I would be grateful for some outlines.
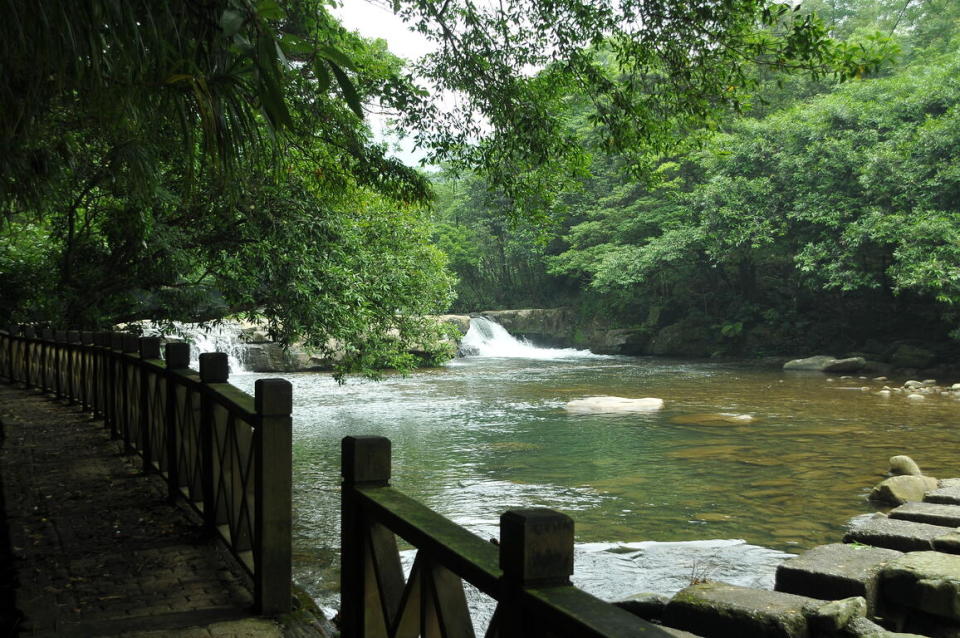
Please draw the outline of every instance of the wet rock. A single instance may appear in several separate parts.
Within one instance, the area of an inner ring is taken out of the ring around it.
[[[898,368],[928,368],[936,359],[936,355],[932,352],[923,348],[906,344],[901,344],[893,353],[890,358],[890,363]]]
[[[955,482],[951,483],[955,479],[940,480],[939,487],[926,493],[924,497],[924,501],[934,503],[960,505],[960,483]]]
[[[647,620],[661,620],[666,606],[671,597],[665,594],[645,592],[634,595],[621,601],[614,603],[619,607]]]
[[[864,598],[858,596],[832,601],[826,603],[820,602],[808,604],[804,610],[809,626],[816,631],[827,633],[837,632],[847,626],[853,619],[865,617],[867,612],[867,604]]]
[[[885,598],[889,601],[928,613],[953,620],[960,620],[960,556],[946,554],[930,551],[909,553],[892,561],[884,569],[881,575],[881,581]]]
[[[755,638],[808,638],[809,634],[804,608],[808,605],[821,603],[811,598],[780,592],[752,589],[721,583],[699,583],[686,588],[673,597],[664,611],[664,624],[714,638],[741,638],[747,636]]]
[[[910,521],[891,519],[883,515],[879,515],[871,518],[856,520],[853,526],[843,537],[843,543],[859,543],[906,552],[932,550],[934,546],[934,540],[956,531],[951,528]]]
[[[730,425],[741,425],[751,423],[756,421],[756,417],[748,414],[724,413],[709,413],[707,414],[680,415],[670,419],[672,423],[695,425],[715,426]]]
[[[812,357],[790,360],[783,365],[783,370],[808,371],[835,372],[852,372],[857,371],[864,367],[865,363],[864,358],[856,357],[845,359],[837,359],[834,357],[826,355],[817,355]]]
[[[889,478],[876,485],[868,496],[870,500],[897,505],[913,501],[922,501],[926,492],[937,489],[939,483],[934,477],[901,475]]]
[[[911,457],[904,455],[897,455],[890,458],[889,462],[890,466],[890,473],[894,475],[903,475],[918,476],[922,475],[921,470]]]
[[[621,397],[607,396],[594,396],[567,402],[564,407],[568,412],[576,414],[581,413],[623,413],[656,411],[663,407],[663,400],[658,398],[638,398],[634,399]]]
[[[848,357],[850,358],[837,359],[824,365],[822,372],[856,372],[862,370],[866,365],[866,360],[862,357]]]
[[[948,527],[960,527],[960,505],[941,504],[926,502],[910,502],[896,508],[889,513],[889,518],[913,521]]]
[[[892,632],[888,630],[867,618],[854,618],[844,629],[842,636],[847,636],[851,638],[928,638],[917,634],[912,634]]]
[[[875,612],[879,605],[879,573],[890,561],[902,555],[902,552],[883,548],[837,543],[815,547],[795,558],[787,560],[777,569],[775,590],[823,599],[845,599],[851,597],[863,597],[870,612]]]

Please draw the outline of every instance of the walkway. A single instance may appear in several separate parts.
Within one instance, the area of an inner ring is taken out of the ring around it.
[[[241,636],[261,638],[304,633],[302,628],[286,632],[275,622],[251,617],[252,598],[243,575],[212,539],[203,536],[198,519],[184,508],[169,505],[162,478],[141,473],[139,457],[123,455],[119,443],[111,440],[101,422],[48,396],[3,385],[0,389],[0,418],[4,439],[0,457],[0,468],[9,535],[8,553],[16,574],[16,606],[22,614],[19,625],[20,636],[92,637],[96,636],[222,638]],[[9,609],[0,628],[0,635],[12,635]]]

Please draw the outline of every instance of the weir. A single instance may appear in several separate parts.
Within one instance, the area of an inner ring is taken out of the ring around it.
[[[461,341],[459,350],[460,356],[475,356],[501,358],[515,358],[544,359],[609,358],[605,355],[597,355],[588,350],[580,350],[572,348],[543,348],[513,336],[501,325],[485,317],[471,317],[469,329]]]

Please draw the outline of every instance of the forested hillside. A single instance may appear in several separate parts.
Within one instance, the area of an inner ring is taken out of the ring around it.
[[[501,215],[523,201],[505,197],[480,176],[443,174],[437,178],[439,228],[436,236],[460,278],[456,307],[463,312],[498,307],[573,305],[583,319],[599,317],[655,335],[669,326],[681,354],[738,354],[791,353],[820,348],[839,351],[870,348],[909,338],[943,345],[959,335],[956,305],[960,298],[960,42],[957,30],[960,2],[883,3],[870,1],[816,5],[835,35],[853,43],[889,34],[898,52],[881,70],[842,82],[805,75],[778,81],[755,69],[753,98],[738,112],[731,110],[708,127],[689,130],[688,143],[680,152],[644,156],[651,169],[640,179],[630,169],[636,158],[594,151],[584,176],[562,187],[551,209],[553,227]],[[577,123],[587,139],[592,104],[580,99]]]

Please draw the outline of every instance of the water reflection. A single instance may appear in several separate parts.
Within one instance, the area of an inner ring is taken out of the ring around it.
[[[374,383],[356,379],[341,387],[324,374],[289,375],[294,386],[295,496],[298,579],[323,598],[333,586],[338,528],[339,440],[347,434],[377,434],[392,438],[394,449],[394,486],[485,537],[494,536],[499,513],[510,507],[549,506],[573,515],[579,542],[682,541],[733,537],[786,552],[838,540],[847,518],[873,509],[862,497],[883,475],[890,455],[909,453],[928,475],[955,476],[958,401],[943,396],[916,403],[896,395],[884,398],[871,393],[883,384],[866,379],[828,380],[824,374],[794,374],[726,365],[626,358],[542,360],[467,358],[447,367]],[[661,397],[666,403],[660,412],[611,415],[568,414],[561,408],[567,400],[600,394],[628,397]],[[239,374],[231,381],[251,392],[254,380],[268,375]],[[723,415],[749,415],[751,419],[724,419]]]

